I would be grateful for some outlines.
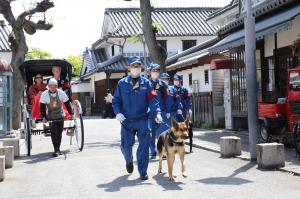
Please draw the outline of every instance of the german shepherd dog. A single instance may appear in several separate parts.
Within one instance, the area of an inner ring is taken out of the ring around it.
[[[189,118],[186,119],[186,121],[178,123],[173,117],[172,119],[172,125],[171,129],[165,132],[159,136],[157,143],[157,149],[159,157],[159,164],[158,173],[162,173],[162,163],[163,155],[165,154],[167,155],[167,159],[168,169],[169,180],[174,181],[174,178],[176,178],[173,173],[173,167],[175,158],[175,154],[178,153],[180,157],[182,169],[182,175],[183,177],[187,177],[186,170],[186,165],[184,157],[185,155],[184,140],[189,138],[188,132],[189,126]]]

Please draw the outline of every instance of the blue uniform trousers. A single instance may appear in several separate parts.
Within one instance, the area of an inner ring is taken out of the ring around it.
[[[137,133],[138,140],[139,144],[137,149],[136,158],[137,156],[138,170],[141,176],[142,175],[146,175],[147,173],[148,166],[149,162],[149,152],[150,134],[150,130],[149,126],[148,119],[140,119],[142,120],[134,121],[129,121],[125,120],[122,124],[121,131],[121,150],[124,157],[126,161],[126,164],[133,162],[133,158],[132,149],[135,142],[135,133]]]
[[[158,129],[160,125],[161,124],[158,124],[156,123],[154,118],[150,118],[149,121],[151,134],[150,132],[150,150],[151,156],[155,156],[157,152],[156,151],[156,142],[155,144],[156,138],[156,132]]]

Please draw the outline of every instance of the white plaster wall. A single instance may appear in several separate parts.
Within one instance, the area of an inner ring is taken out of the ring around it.
[[[279,32],[278,35],[278,48],[281,48],[290,45],[298,38],[299,38],[300,30],[300,15],[298,15],[293,21],[293,25],[291,29],[287,31]]]
[[[0,52],[0,58],[4,59],[5,60],[9,63],[11,62],[12,53],[10,52]]]
[[[161,40],[167,40],[167,48],[168,52],[182,52],[182,40],[197,40],[197,44],[203,43],[203,42],[208,40],[214,37],[212,36],[201,36],[197,37],[193,36],[194,37],[159,37],[156,39]]]
[[[215,36],[203,36],[197,37],[194,36],[190,37],[159,37],[156,39],[161,40],[167,40],[167,51],[170,52],[182,52],[182,40],[197,40],[197,44],[198,44],[202,43],[208,40],[213,38]],[[132,43],[127,40],[124,46],[124,53],[140,52],[143,53],[143,44],[140,42]],[[110,39],[110,41],[116,43],[123,44],[124,40],[125,39]],[[107,50],[111,55],[111,49],[109,48]],[[148,53],[148,49],[146,45],[146,53]],[[118,52],[117,48],[115,48],[115,52],[117,53]]]
[[[199,84],[199,92],[211,92],[212,90],[212,74],[210,70],[209,69],[209,64],[208,64],[201,66],[190,69],[185,70],[178,72],[179,75],[183,75],[183,86],[187,88],[191,93],[195,91],[194,90],[192,86],[189,86],[189,81],[188,77],[191,72],[192,74],[192,80],[198,80]],[[204,72],[206,70],[210,71],[209,72],[209,84],[205,84],[205,79]]]
[[[265,52],[263,53],[265,53],[265,57],[268,57],[273,56],[273,51],[275,48],[274,34],[268,36],[267,35],[264,39]]]
[[[97,81],[101,81],[100,80],[106,79],[106,75],[105,72],[99,72],[101,73],[96,73],[91,76],[91,79],[95,81],[93,82]]]
[[[113,79],[121,79],[124,75],[124,73],[113,73],[110,78]]]
[[[277,41],[278,48],[280,48],[285,47],[291,45],[298,37],[299,39],[300,29],[300,15],[299,15],[293,20],[293,24],[291,28],[291,29],[277,33],[277,37],[278,43]],[[265,37],[265,57],[273,56],[273,50],[275,49],[274,34],[270,35]]]
[[[90,83],[81,83],[77,84],[73,84],[71,88],[72,88],[72,93],[80,93],[89,92],[93,92],[93,89]]]

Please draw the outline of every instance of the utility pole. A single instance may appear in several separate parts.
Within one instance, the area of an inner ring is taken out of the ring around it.
[[[252,15],[252,9],[251,0],[244,0],[245,5],[247,14],[245,20],[245,42],[246,64],[246,78],[247,98],[248,120],[249,141],[249,145],[250,155],[251,161],[255,161],[257,158],[256,146],[258,142],[259,123],[258,122],[258,98],[257,94],[258,90],[257,86],[256,69],[256,49],[255,26],[255,19]]]

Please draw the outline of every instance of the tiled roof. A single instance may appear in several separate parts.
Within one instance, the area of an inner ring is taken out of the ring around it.
[[[5,25],[5,22],[0,20],[0,52],[7,52],[11,51],[9,42],[8,41],[9,32],[10,32],[7,25]]]
[[[295,3],[296,4],[300,3],[299,0],[268,0],[260,5],[259,7],[253,8],[253,16],[256,18],[258,18],[271,12],[276,10],[277,11],[281,11],[284,6],[295,5],[291,3]],[[240,15],[237,19],[222,27],[218,30],[218,34],[220,35],[224,35],[237,28],[243,25],[244,23],[244,16],[242,15]]]
[[[88,76],[96,72],[97,67],[97,63],[99,63],[104,62],[107,58],[104,50],[102,49],[93,50],[89,49],[85,49],[87,50],[83,52],[83,63],[81,69],[80,76],[83,77]]]
[[[123,72],[127,70],[127,65],[128,67],[127,61],[127,57],[123,57],[122,55],[117,55],[106,61],[97,65],[99,71],[104,71],[119,72]],[[151,61],[150,58],[147,57],[146,60],[146,65],[150,65]],[[143,59],[142,60],[143,62]]]
[[[224,7],[223,8],[219,9],[208,16],[207,20],[209,20],[224,13],[229,10],[235,7],[239,6],[239,1],[237,0],[233,0],[229,3],[231,4],[229,4]]]
[[[213,45],[219,41],[219,39],[218,37],[214,37],[201,43],[195,46],[175,55],[168,58],[167,57],[166,64],[167,65],[169,65],[175,62],[180,58],[188,55],[193,53],[204,49]]]
[[[204,36],[213,35],[217,32],[217,27],[211,25],[206,22],[207,17],[219,8],[198,8],[194,7],[192,8],[154,8],[152,15],[153,23],[158,24],[162,27],[158,29],[157,37],[170,36]],[[108,8],[105,12],[106,15],[109,16],[115,28],[120,28],[116,31],[112,32],[110,36],[115,37],[121,37],[128,36],[136,34],[140,34],[142,31],[141,27],[140,12],[140,8]]]

